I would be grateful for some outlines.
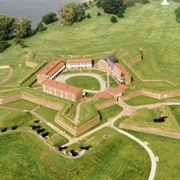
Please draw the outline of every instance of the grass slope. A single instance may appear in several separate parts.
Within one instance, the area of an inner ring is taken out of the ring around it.
[[[27,132],[18,132],[2,134],[0,140],[0,156],[1,160],[0,167],[0,174],[2,179],[9,179],[13,178],[17,179],[21,178],[26,179],[32,178],[37,179],[57,179],[61,178],[62,180],[71,179],[81,179],[85,180],[96,179],[110,179],[108,178],[117,179],[140,179],[147,179],[149,174],[150,168],[150,161],[148,155],[143,148],[133,141],[114,131],[108,128],[106,128],[94,134],[87,138],[86,144],[94,139],[99,143],[96,147],[95,143],[92,148],[85,155],[80,158],[76,159],[70,159],[64,158],[59,154],[56,153],[52,150],[38,138],[34,135]],[[104,134],[108,134],[108,139],[102,137]],[[141,156],[137,156],[140,152]]]
[[[149,143],[148,145],[159,159],[159,162],[157,162],[157,172],[155,178],[155,180],[164,179],[171,179],[175,180],[180,179],[180,170],[179,172],[180,164],[180,159],[178,158],[180,155],[180,150],[179,152],[180,144],[180,140],[176,139],[172,139],[170,138],[153,135],[131,131],[128,131],[132,134],[139,138],[143,141],[145,141]]]
[[[21,100],[18,100],[4,104],[3,106],[5,106],[15,108],[26,110],[31,110],[38,106],[38,105],[29,101],[23,99],[19,99]]]

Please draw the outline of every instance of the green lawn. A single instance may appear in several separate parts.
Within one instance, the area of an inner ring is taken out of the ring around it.
[[[127,131],[129,132],[142,140],[148,142],[148,145],[152,150],[154,152],[155,156],[158,156],[159,160],[157,163],[157,170],[155,178],[155,180],[164,179],[171,179],[176,180],[180,179],[180,170],[179,172],[180,166],[180,150],[179,152],[180,146],[180,140],[159,136],[143,133],[141,133],[133,131]]]
[[[58,111],[53,109],[48,108],[43,106],[41,106],[36,110],[36,114],[37,113],[47,120],[47,121],[51,122],[55,122],[55,116],[57,115]]]
[[[150,160],[145,150],[139,145],[137,143],[115,131],[108,128],[106,128],[86,138],[83,144],[86,145],[92,144],[93,146],[83,157],[76,159],[70,159],[64,158],[59,154],[52,150],[38,138],[35,135],[28,132],[18,132],[2,134],[0,140],[0,156],[1,160],[0,167],[0,175],[2,179],[21,179],[23,176],[23,179],[60,179],[64,180],[75,179],[84,179],[82,180],[99,179],[147,179],[150,171]],[[103,135],[107,135],[106,139]],[[141,153],[141,157],[137,155]]]
[[[18,100],[4,104],[3,106],[5,106],[15,108],[26,110],[31,110],[38,106],[38,105],[29,101],[23,99],[19,99],[21,100]]]
[[[100,110],[99,111],[100,117],[101,115],[101,120],[104,121],[110,120],[110,119],[114,117],[122,111],[124,109],[122,107],[116,104],[113,105],[105,108],[104,108]]]
[[[157,130],[171,132],[175,132],[179,133],[180,129],[179,125],[171,110],[168,106],[161,106],[161,107],[153,109],[145,109],[147,108],[137,110],[131,117],[128,117],[122,121],[122,123],[127,125],[136,126],[144,128],[152,128]],[[163,123],[154,123],[154,119],[157,119],[161,117],[162,115],[167,117]]]
[[[67,79],[66,82],[68,84],[78,87],[85,89],[96,90],[100,90],[100,84],[98,80],[96,78],[87,76],[75,76],[77,77],[72,77]]]
[[[135,97],[125,101],[128,105],[135,106],[147,104],[152,104],[156,103],[161,102],[160,100],[146,96],[138,96],[136,97]]]
[[[66,116],[71,119],[73,120],[75,118],[76,114],[76,110],[78,103],[73,103],[70,105],[70,109],[67,111]]]
[[[35,118],[29,113],[28,112],[14,111],[0,110],[1,114],[2,112],[3,114],[0,118],[0,127],[1,129],[6,127],[8,128],[12,128],[10,127],[17,125],[15,126],[19,126],[18,127],[28,123],[28,121],[32,120],[33,119]]]
[[[55,133],[47,140],[51,145],[59,147],[60,146],[68,142],[66,138],[65,138],[59,134],[57,133]]]
[[[176,119],[177,123],[178,121],[179,127],[180,125],[180,106],[179,106],[171,105],[173,106],[169,106],[173,114]]]
[[[85,102],[81,104],[80,109],[79,118],[79,122],[78,127],[79,127],[85,124],[91,120],[99,116],[99,115],[96,109],[95,108],[93,103],[91,102]]]
[[[9,73],[9,69],[0,69],[0,81],[4,79],[8,74]]]

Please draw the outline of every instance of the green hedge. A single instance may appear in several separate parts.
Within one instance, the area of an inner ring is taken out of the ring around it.
[[[47,61],[44,61],[44,62],[40,64],[29,72],[28,71],[27,75],[17,82],[21,85],[23,84],[36,73],[43,67],[47,64]]]

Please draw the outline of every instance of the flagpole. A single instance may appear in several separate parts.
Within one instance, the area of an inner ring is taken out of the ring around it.
[[[107,88],[109,88],[109,71],[107,71]]]

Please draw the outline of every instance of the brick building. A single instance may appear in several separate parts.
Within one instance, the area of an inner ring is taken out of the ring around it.
[[[65,62],[60,60],[55,60],[52,62],[41,71],[37,74],[37,82],[40,83],[44,82],[47,79],[52,79],[52,80],[56,78],[65,68]]]
[[[45,80],[42,84],[42,91],[49,94],[65,99],[76,102],[82,100],[82,97],[83,89],[78,87],[73,86],[60,82],[58,82],[54,80],[48,79],[49,80]]]
[[[132,78],[130,74],[117,62],[117,59],[113,56],[109,56],[109,58],[106,58],[98,61],[97,64],[98,69],[105,72],[109,72],[109,74],[113,77],[121,84],[127,84],[125,85],[131,84],[132,80]]]

